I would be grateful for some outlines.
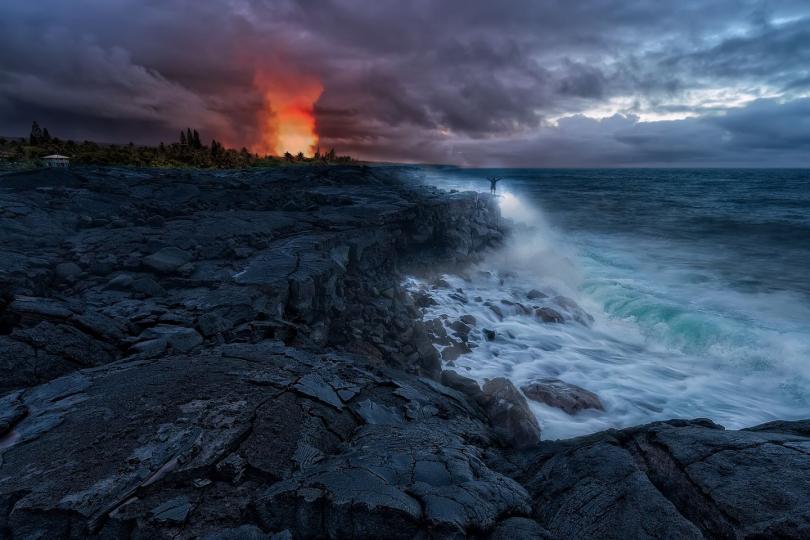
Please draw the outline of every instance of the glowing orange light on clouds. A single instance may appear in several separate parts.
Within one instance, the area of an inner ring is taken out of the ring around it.
[[[322,83],[315,77],[298,73],[275,71],[260,71],[255,75],[254,84],[262,93],[264,100],[264,107],[260,114],[260,140],[251,148],[255,153],[262,154],[283,155],[286,151],[294,155],[302,152],[306,155],[312,155],[318,143],[313,107],[323,91]]]

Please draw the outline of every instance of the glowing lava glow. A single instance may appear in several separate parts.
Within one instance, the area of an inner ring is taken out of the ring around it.
[[[254,82],[263,94],[264,100],[264,107],[260,115],[261,138],[259,142],[253,145],[252,151],[261,154],[283,155],[286,151],[296,156],[299,152],[312,155],[318,143],[313,107],[323,91],[323,87],[319,80],[309,76],[289,73],[282,74],[272,73],[259,73]]]

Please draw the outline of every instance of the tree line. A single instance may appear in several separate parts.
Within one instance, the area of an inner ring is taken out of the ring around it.
[[[102,144],[89,141],[77,142],[52,136],[47,128],[43,128],[35,120],[27,139],[0,139],[0,161],[11,162],[21,165],[34,163],[39,159],[50,154],[63,154],[69,157],[74,164],[111,165],[153,167],[236,168],[277,166],[292,163],[326,164],[333,163],[349,163],[355,161],[349,156],[338,156],[334,149],[322,154],[318,148],[311,157],[300,153],[294,156],[288,152],[283,156],[258,155],[244,147],[240,149],[227,148],[222,142],[212,139],[210,144],[205,144],[197,129],[190,128],[180,131],[178,140],[167,144],[163,142],[156,146],[128,144]]]

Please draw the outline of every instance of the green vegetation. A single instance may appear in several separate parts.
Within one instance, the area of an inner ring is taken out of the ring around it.
[[[66,155],[74,165],[110,165],[148,167],[236,168],[281,166],[287,164],[314,164],[349,163],[354,161],[350,156],[336,156],[334,149],[322,155],[318,149],[312,157],[306,157],[302,152],[295,156],[288,153],[281,157],[268,155],[260,156],[243,148],[239,150],[227,148],[219,141],[213,139],[210,145],[203,144],[197,130],[188,129],[180,132],[179,141],[167,144],[161,143],[157,147],[136,145],[132,143],[126,145],[102,144],[88,141],[78,142],[52,137],[46,128],[42,128],[34,121],[28,139],[0,139],[0,164],[10,167],[25,167],[36,166],[44,156],[55,154]]]

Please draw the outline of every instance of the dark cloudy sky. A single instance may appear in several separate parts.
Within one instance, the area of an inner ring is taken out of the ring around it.
[[[806,0],[224,0],[3,0],[0,21],[0,135],[26,134],[34,118],[61,137],[147,143],[173,139],[180,127],[191,126],[239,145],[256,141],[262,94],[255,84],[257,71],[290,81],[319,79],[324,90],[314,109],[322,146],[368,159],[452,163],[464,165],[513,166],[810,166],[810,1]]]

